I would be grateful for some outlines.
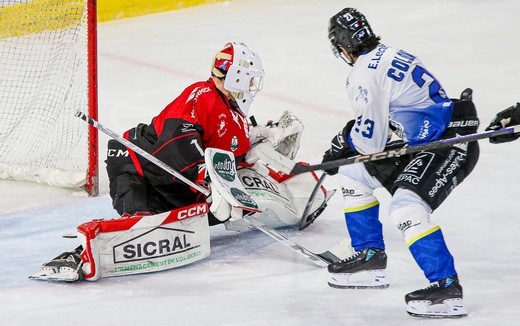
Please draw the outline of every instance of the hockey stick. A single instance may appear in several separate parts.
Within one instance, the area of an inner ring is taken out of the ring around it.
[[[173,175],[202,193],[207,196],[210,194],[210,191],[196,184],[183,176],[178,172],[166,164],[134,144],[125,139],[118,134],[107,128],[81,111],[77,111],[76,116],[83,120],[97,129],[116,140],[127,147],[161,168],[167,172]],[[330,261],[329,259],[323,258],[319,255],[324,255],[324,257],[330,257],[328,251],[321,254],[315,254],[298,244],[284,236],[272,228],[259,221],[250,215],[245,215],[244,218],[247,221],[253,226],[264,233],[288,246],[321,267],[327,266]]]
[[[252,216],[246,214],[243,218],[247,221],[257,229],[261,231],[289,247],[313,262],[320,267],[324,267],[328,266],[330,262],[336,261],[341,260],[333,254],[328,251],[320,254],[313,253],[304,247],[286,237],[269,226],[259,221]],[[330,255],[333,255],[332,259]]]
[[[267,148],[262,148],[262,151],[257,155],[263,160],[277,166],[282,172],[290,174],[297,174],[319,170],[327,170],[337,168],[344,165],[374,161],[393,157],[397,157],[405,155],[438,148],[450,146],[456,144],[465,143],[498,136],[512,134],[520,132],[520,125],[508,127],[493,131],[488,131],[439,140],[421,145],[393,149],[372,154],[355,156],[314,165],[306,165],[294,162],[274,151],[271,151]]]
[[[328,175],[325,173],[323,173],[317,182],[308,200],[301,218],[299,226],[299,230],[302,230],[308,227],[327,206],[327,202],[325,201],[322,206],[318,208],[318,210],[314,212],[310,216],[310,210],[325,178]]]

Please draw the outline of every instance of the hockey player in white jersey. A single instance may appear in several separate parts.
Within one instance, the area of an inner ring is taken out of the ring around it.
[[[355,255],[342,261],[329,265],[330,286],[338,288],[386,288],[388,284],[385,273],[387,258],[379,214],[379,201],[374,195],[375,188],[385,187],[392,195],[389,209],[391,220],[402,233],[412,255],[431,285],[407,294],[405,298],[408,313],[414,316],[429,317],[461,317],[467,315],[462,299],[462,290],[454,264],[454,260],[447,247],[440,227],[431,221],[430,215],[470,173],[478,161],[479,151],[477,141],[439,149],[424,151],[411,155],[366,163],[347,165],[326,172],[339,175],[344,200],[344,216]],[[363,14],[352,8],[345,8],[329,20],[328,35],[334,53],[353,67],[345,84],[355,117],[332,139],[330,148],[324,153],[324,162],[362,154],[378,153],[391,146],[411,146],[476,132],[479,124],[475,107],[471,100],[471,89],[466,89],[457,101],[448,97],[437,79],[416,56],[404,50],[383,44],[375,34]],[[364,280],[362,276],[368,276],[370,280]]]

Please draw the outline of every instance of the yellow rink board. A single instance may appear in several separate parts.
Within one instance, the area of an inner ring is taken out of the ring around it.
[[[50,31],[62,30],[77,25],[83,14],[85,0],[35,0],[29,1],[12,2],[8,5],[0,6],[0,39]],[[100,22],[133,17],[196,6],[224,2],[224,0],[186,0],[182,1],[176,0],[97,0],[98,23]]]
[[[98,22],[107,21],[117,19],[139,16],[148,14],[161,12],[185,8],[199,5],[212,4],[225,1],[223,0],[186,0],[182,1],[176,0],[98,0]]]

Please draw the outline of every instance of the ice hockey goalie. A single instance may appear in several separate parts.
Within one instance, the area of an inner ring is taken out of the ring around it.
[[[160,214],[150,215],[137,215],[112,219],[96,219],[78,226],[77,231],[81,244],[76,250],[63,253],[52,260],[42,265],[41,270],[29,278],[44,280],[74,282],[82,279],[94,281],[102,277],[106,277],[146,273],[170,269],[196,262],[210,255],[210,232],[208,220],[208,214],[211,207],[205,202],[187,206]],[[314,172],[297,175],[288,175],[275,171],[267,164],[255,157],[254,145],[246,158],[246,162],[240,164],[236,174],[245,191],[260,209],[253,215],[259,221],[274,228],[300,225],[305,211],[316,216],[322,211],[333,192],[328,191],[318,184],[318,177]],[[299,146],[299,141],[303,126],[294,115],[286,111],[279,122],[253,129],[252,136],[253,142],[268,144],[284,156],[294,159]],[[243,231],[251,229],[249,223],[245,219],[226,216],[223,221],[227,230],[236,231]],[[310,202],[310,195],[316,187],[315,196]],[[207,167],[210,162],[206,159]],[[211,182],[217,182],[211,178]]]

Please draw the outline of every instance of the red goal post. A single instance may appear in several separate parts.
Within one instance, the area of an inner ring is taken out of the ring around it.
[[[98,130],[74,116],[78,110],[87,111],[92,118],[98,118],[97,74],[97,17],[96,0],[11,0],[6,2],[0,2],[0,178],[43,183],[58,187],[83,188],[92,196],[98,195]]]

